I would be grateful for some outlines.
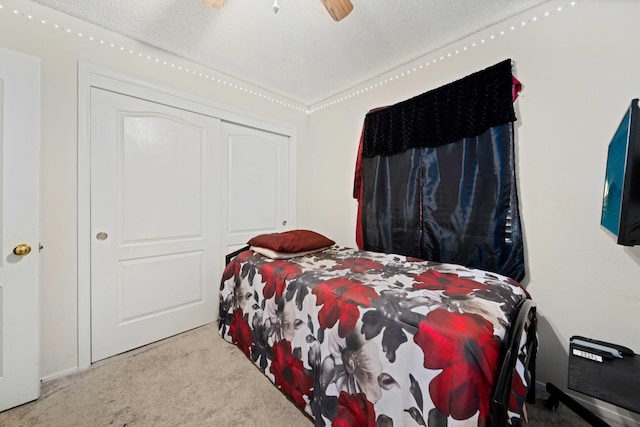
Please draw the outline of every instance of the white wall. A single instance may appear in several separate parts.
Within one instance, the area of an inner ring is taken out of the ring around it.
[[[78,326],[77,293],[78,289],[77,238],[78,201],[77,197],[78,61],[100,66],[174,90],[212,100],[213,105],[254,118],[298,129],[298,142],[305,137],[308,118],[306,113],[276,103],[247,92],[256,90],[271,97],[269,93],[230,78],[224,79],[233,85],[225,85],[187,73],[184,69],[205,70],[197,65],[62,14],[28,1],[4,0],[0,12],[0,46],[40,57],[42,66],[41,218],[41,239],[44,249],[41,253],[42,355],[41,375],[46,378],[74,371],[78,365]],[[138,51],[182,66],[183,70],[161,65],[138,55]],[[117,46],[123,46],[134,50],[136,54],[123,53]],[[249,91],[234,89],[233,84],[240,85]],[[93,42],[88,39],[89,34],[97,38]],[[52,24],[57,24],[65,29],[55,29]],[[97,39],[109,41],[102,46]],[[111,42],[116,43],[115,49],[107,45]]]
[[[524,283],[538,304],[540,319],[540,350],[537,379],[566,388],[566,363],[570,336],[583,335],[622,344],[640,353],[640,248],[621,248],[599,224],[607,144],[631,99],[640,96],[640,25],[640,2],[632,0],[585,0],[558,13],[554,8],[570,1],[554,1],[503,24],[498,25],[361,86],[366,88],[392,76],[394,80],[307,115],[226,85],[217,84],[111,49],[50,26],[53,20],[78,32],[98,34],[120,44],[197,67],[182,60],[27,1],[5,0],[3,6],[34,14],[34,19],[0,10],[0,46],[39,56],[42,60],[42,242],[42,376],[48,377],[77,367],[77,123],[77,61],[83,61],[109,68],[161,85],[205,97],[253,117],[298,128],[298,226],[318,230],[344,245],[354,246],[356,203],[351,197],[356,152],[364,115],[371,108],[392,104],[447,83],[508,58],[515,60],[515,73],[525,86],[517,103],[517,164],[528,273]],[[630,413],[603,405],[625,418]],[[545,10],[554,10],[549,17],[542,17]],[[42,17],[49,21],[46,25],[39,22]]]
[[[600,226],[600,219],[607,146],[632,98],[640,96],[640,2],[629,0],[594,0],[579,2],[558,12],[556,7],[568,5],[569,1],[555,1],[447,47],[362,86],[367,87],[408,70],[409,74],[311,114],[308,153],[300,162],[300,188],[314,188],[299,194],[299,223],[321,229],[341,244],[354,246],[356,203],[351,197],[356,152],[364,116],[369,109],[397,102],[455,80],[508,58],[515,60],[515,73],[525,86],[516,104],[518,119],[516,123],[517,169],[522,222],[524,227],[527,277],[523,282],[538,304],[539,316],[540,352],[538,362],[538,381],[566,388],[568,345],[571,335],[581,335],[628,346],[640,354],[640,247],[626,248],[615,244],[613,237]],[[631,416],[627,411],[614,409],[621,416]],[[547,17],[543,16],[546,10],[554,11]]]

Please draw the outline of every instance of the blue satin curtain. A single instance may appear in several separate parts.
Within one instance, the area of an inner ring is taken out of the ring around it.
[[[476,135],[468,136],[453,142],[441,141],[428,147],[414,131],[410,143],[405,137],[401,149],[367,155],[367,134],[363,132],[364,154],[360,160],[361,186],[359,184],[360,220],[363,248],[367,250],[405,255],[433,261],[454,263],[499,273],[520,281],[525,274],[522,233],[518,205],[514,153],[513,109],[511,94],[511,73],[510,62],[500,64],[499,76],[495,77],[496,66],[492,68],[492,85],[486,92],[494,109],[496,98],[505,99],[504,92],[508,89],[508,109],[505,102],[498,108],[501,124],[495,124],[496,120]],[[377,137],[377,146],[394,147],[393,141],[389,142],[391,133],[380,129],[380,115],[376,115],[371,134]],[[479,102],[464,103],[462,110],[459,97],[446,96],[459,104],[448,108],[464,115],[464,108],[474,108]],[[496,85],[494,81],[503,82],[506,70],[510,84],[494,98],[490,96]],[[421,95],[418,108],[413,104],[410,109],[420,108],[430,97],[429,93]],[[463,80],[463,86],[477,83],[477,75],[473,75],[476,81]],[[474,129],[465,133],[475,133],[479,120],[472,120]],[[412,126],[400,110],[404,126]],[[402,135],[411,134],[412,129],[403,129]],[[388,129],[395,129],[394,125],[382,124]],[[394,112],[385,111],[386,116],[391,116]],[[448,90],[458,88],[450,84]]]
[[[493,127],[476,137],[438,147],[414,149],[390,156],[379,156],[363,159],[363,178],[362,221],[365,249],[380,252],[397,253],[433,261],[448,262],[500,273],[520,281],[525,274],[522,236],[515,181],[513,125],[509,123]]]

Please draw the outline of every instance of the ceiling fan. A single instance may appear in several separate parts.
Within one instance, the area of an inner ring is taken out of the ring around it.
[[[353,9],[353,5],[350,0],[321,0],[324,6],[335,21],[339,21],[346,17]],[[201,0],[206,4],[216,9],[221,9],[227,1],[225,0]],[[276,0],[272,9],[277,13],[279,7]]]

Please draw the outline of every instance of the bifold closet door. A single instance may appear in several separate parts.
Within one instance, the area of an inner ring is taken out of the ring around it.
[[[221,274],[220,203],[220,179],[219,172],[221,124],[219,119],[171,106],[97,88],[91,88],[91,333],[93,362],[214,321],[217,316],[219,279]]]
[[[288,136],[234,123],[222,122],[223,155],[225,160],[224,169],[223,192],[226,192],[223,237],[226,243],[226,254],[245,245],[250,238],[258,234],[283,231],[295,226],[295,212],[290,195],[290,187],[294,178],[290,164],[291,138]]]

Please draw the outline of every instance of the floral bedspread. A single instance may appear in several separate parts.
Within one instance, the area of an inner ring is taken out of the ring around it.
[[[459,266],[334,246],[322,252],[286,260],[273,260],[248,250],[237,255],[224,271],[221,287],[219,328],[222,336],[239,347],[281,391],[314,419],[317,426],[444,426],[463,425],[484,426],[488,422],[491,396],[499,364],[502,341],[519,302],[528,297],[527,292],[511,279],[495,274]],[[525,389],[528,379],[525,373],[513,382]]]

